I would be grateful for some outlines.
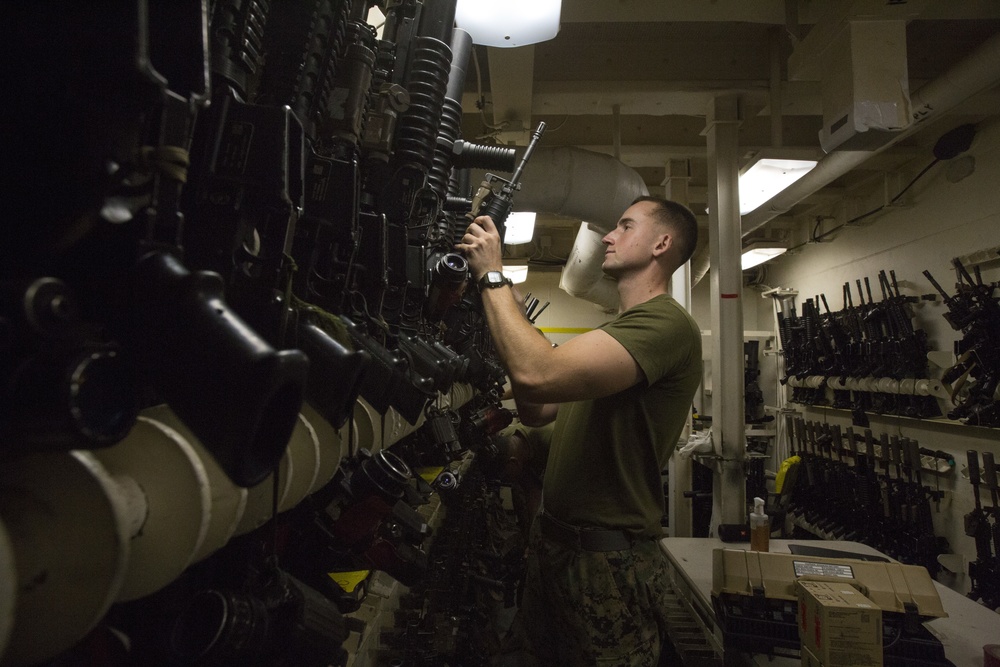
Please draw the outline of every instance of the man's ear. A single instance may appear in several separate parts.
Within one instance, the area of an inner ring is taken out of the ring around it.
[[[653,255],[658,256],[662,255],[668,251],[673,245],[673,239],[671,233],[664,233],[659,235],[653,249]]]

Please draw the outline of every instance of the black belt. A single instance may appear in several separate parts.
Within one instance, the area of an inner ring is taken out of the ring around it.
[[[538,516],[542,535],[562,545],[587,551],[603,552],[627,550],[633,546],[635,540],[631,534],[623,530],[581,528],[565,523],[543,511]]]

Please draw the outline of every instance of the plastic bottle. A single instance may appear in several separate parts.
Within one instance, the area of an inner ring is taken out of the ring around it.
[[[751,530],[750,541],[750,550],[755,551],[767,552],[769,549],[770,525],[769,517],[765,514],[764,501],[761,497],[754,497],[754,510],[750,515],[750,526]]]

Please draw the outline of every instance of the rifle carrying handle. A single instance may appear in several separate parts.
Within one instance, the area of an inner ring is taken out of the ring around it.
[[[969,478],[972,485],[977,486],[980,484],[980,477],[978,457],[978,452],[975,450],[968,450],[967,453]]]
[[[914,471],[918,471],[922,468],[921,458],[917,441],[909,438],[904,438],[905,452],[906,458],[909,464]]]
[[[982,452],[983,464],[983,478],[987,486],[996,491],[998,484],[994,456],[992,452],[986,451]]]
[[[852,458],[856,464],[858,456],[858,451],[857,442],[852,428],[848,427],[846,430],[848,443]]]
[[[800,451],[806,451],[806,443],[805,424],[804,420],[800,418],[796,418],[793,423],[795,437],[800,446]]]
[[[891,436],[890,441],[891,453],[892,457],[892,461],[894,465],[899,466],[901,462],[900,449],[900,445],[898,436]]]

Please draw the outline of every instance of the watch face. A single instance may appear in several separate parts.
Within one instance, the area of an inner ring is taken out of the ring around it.
[[[480,280],[478,284],[480,288],[493,288],[511,284],[504,276],[502,272],[496,271],[487,271]]]

